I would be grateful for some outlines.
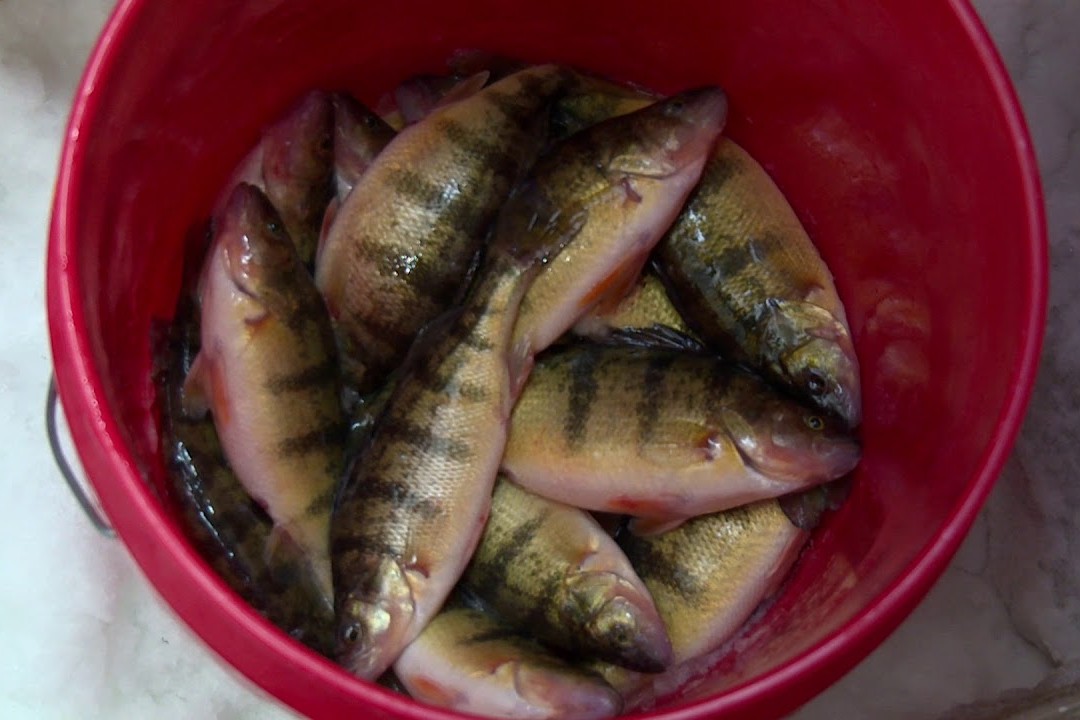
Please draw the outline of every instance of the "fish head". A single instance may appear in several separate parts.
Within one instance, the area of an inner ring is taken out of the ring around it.
[[[664,179],[691,169],[696,178],[702,168],[709,151],[723,127],[727,112],[727,99],[725,93],[717,87],[705,87],[678,94],[633,113],[634,122],[626,122],[630,115],[617,125],[607,123],[597,126],[596,136],[612,149],[603,164],[609,176],[624,176],[630,178]],[[604,135],[602,131],[620,127],[621,132]]]
[[[267,288],[274,287],[281,276],[293,271],[301,262],[279,215],[264,193],[252,184],[239,183],[230,195],[220,222],[219,237],[228,275],[239,290],[247,296],[257,299],[263,296]]]
[[[768,369],[797,394],[818,406],[837,414],[851,427],[857,427],[861,419],[861,398],[859,365],[850,336],[844,324],[825,308],[812,303],[772,299],[766,303],[765,324],[762,341]]]
[[[664,624],[648,592],[613,572],[591,571],[574,574],[567,580],[567,587],[571,601],[568,606],[587,613],[587,618],[583,624],[587,637],[584,642],[590,650],[607,659],[633,669],[645,672],[660,672],[673,661],[673,650]]]
[[[269,184],[285,186],[293,182],[296,177],[307,177],[330,163],[333,151],[333,135],[334,109],[330,95],[322,91],[312,91],[284,118],[267,129],[263,142],[265,153],[263,167],[264,180]]]
[[[335,657],[337,661],[355,675],[367,679],[374,679],[387,669],[407,642],[405,636],[415,614],[415,604],[411,587],[405,572],[393,558],[376,558],[367,563],[371,572],[365,572],[368,582],[356,586],[338,599]]]
[[[813,407],[777,393],[756,395],[756,401],[723,408],[720,413],[725,430],[746,464],[767,477],[783,482],[792,482],[807,485],[837,478],[851,471],[861,458],[861,447],[845,421],[831,412]]]
[[[346,93],[336,93],[332,98],[334,113],[334,125],[333,148],[335,165],[338,173],[344,173],[348,175],[349,190],[382,150],[396,135],[394,129],[375,113]],[[339,193],[339,197],[343,199],[348,193]]]

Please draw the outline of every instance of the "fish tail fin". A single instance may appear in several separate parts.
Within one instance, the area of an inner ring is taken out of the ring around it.
[[[268,538],[265,549],[265,560],[268,567],[279,576],[284,575],[300,576],[309,581],[326,608],[333,611],[333,583],[330,559],[328,555],[309,552],[298,539],[300,534],[293,524],[275,524]]]
[[[528,379],[534,364],[534,355],[531,342],[525,337],[514,342],[509,351],[507,361],[510,385],[510,393],[508,397],[509,407],[505,410],[508,418],[513,405],[519,396]]]

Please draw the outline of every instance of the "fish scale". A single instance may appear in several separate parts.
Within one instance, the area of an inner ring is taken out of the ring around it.
[[[258,188],[241,182],[230,195],[205,262],[199,288],[201,311],[201,348],[185,383],[185,405],[194,416],[208,408],[230,464],[249,494],[266,509],[276,525],[269,553],[300,551],[319,580],[328,608],[332,603],[329,545],[329,514],[334,489],[343,471],[346,427],[340,404],[335,345],[326,309],[283,224],[267,197]]]
[[[553,66],[540,66],[516,73],[460,101],[441,108],[399,133],[368,167],[342,205],[330,227],[317,262],[316,277],[333,315],[348,379],[363,392],[376,386],[403,358],[414,337],[426,323],[448,308],[461,291],[483,237],[511,188],[539,152],[543,134],[542,109],[566,82],[565,72]]]
[[[300,557],[281,555],[271,558],[266,553],[274,522],[248,494],[228,463],[211,418],[189,418],[183,411],[183,382],[199,344],[199,323],[193,300],[182,299],[174,322],[155,349],[155,377],[162,410],[162,452],[170,480],[170,492],[180,509],[179,519],[198,550],[228,585],[251,605],[286,632],[325,654],[331,650],[332,619],[310,574],[306,573]]]
[[[730,359],[747,364],[780,385],[857,425],[861,415],[858,361],[853,348],[846,315],[829,270],[789,204],[763,168],[733,141],[724,137],[718,144],[685,208],[655,250],[655,263],[675,304],[691,328]]]
[[[647,695],[649,686],[663,687],[686,671],[687,663],[719,648],[734,636],[760,604],[779,589],[810,535],[793,524],[777,500],[768,500],[692,519],[677,528],[661,534],[642,537],[629,532],[621,534],[618,541],[651,594],[670,634],[674,660],[670,670],[659,676],[642,675],[608,663],[592,661],[585,666],[601,674],[630,704]],[[806,494],[789,498],[795,504],[807,503]],[[820,518],[820,509],[813,513],[813,524]]]
[[[513,411],[502,467],[518,484],[539,495],[594,511],[623,513],[658,521],[685,518],[787,493],[841,476],[852,469],[860,456],[859,445],[844,422],[790,397],[740,367],[709,356],[664,348],[580,343],[541,356]]]
[[[777,588],[791,566],[808,535],[791,523],[775,499],[693,519],[676,529],[661,535],[643,538],[627,532],[620,539],[620,544],[654,598],[671,636],[676,662],[688,660],[716,647],[741,625],[761,600]]]
[[[395,665],[395,673],[412,696],[431,704],[482,716],[543,719],[572,718],[584,720],[614,716],[621,707],[620,697],[599,676],[561,659],[533,640],[529,639],[487,613],[455,604],[439,613],[416,641],[407,648]]]
[[[663,236],[698,179],[707,156],[726,119],[727,99],[718,87],[705,87],[676,95],[639,110],[596,124],[566,139],[538,161],[536,170],[550,176],[549,201],[588,219],[572,243],[544,269],[524,299],[513,343],[538,351],[550,345],[600,302],[624,294],[635,280],[655,243]],[[564,160],[571,155],[576,159],[572,164]]]
[[[617,545],[587,512],[531,494],[501,476],[496,485],[488,522],[475,554],[463,578],[463,586],[510,624],[573,656],[595,656],[644,671],[660,671],[670,662],[670,645],[663,625],[647,592]]]
[[[427,329],[406,361],[401,379],[374,427],[369,444],[356,463],[336,509],[332,529],[335,579],[339,591],[338,612],[343,628],[339,658],[354,672],[368,678],[380,674],[418,634],[433,616],[460,575],[479,538],[486,515],[502,445],[510,400],[507,348],[519,299],[532,275],[520,264],[496,260],[485,272],[463,308]]]
[[[683,94],[594,135],[588,142],[569,141],[535,166],[500,211],[485,261],[462,307],[428,326],[413,346],[389,403],[374,424],[369,444],[358,458],[334,515],[332,534],[340,645],[338,659],[354,673],[370,678],[385,669],[432,617],[462,573],[481,535],[505,441],[511,406],[530,369],[536,346],[512,341],[523,296],[581,234],[597,235],[605,223],[636,210],[621,187],[629,175],[620,172],[596,179],[595,158],[605,153],[638,167],[655,162],[676,174],[679,188],[695,175],[717,133],[725,104],[721,90],[710,88]],[[486,96],[509,112],[524,112],[528,108],[496,85]],[[649,200],[675,213],[682,195],[661,184]],[[564,187],[574,179],[591,187],[597,201],[581,205]],[[521,81],[537,90],[544,77],[533,75]],[[410,510],[423,505],[427,514]]]

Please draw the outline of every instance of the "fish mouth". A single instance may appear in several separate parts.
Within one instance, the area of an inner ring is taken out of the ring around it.
[[[813,398],[820,406],[835,413],[845,421],[849,427],[856,428],[861,422],[861,401],[859,384],[857,378],[844,378],[832,384],[827,393]]]
[[[596,601],[596,594],[601,592],[604,597],[586,624],[589,649],[605,660],[636,671],[654,673],[661,672],[673,662],[673,651],[666,627],[653,602],[646,592],[624,578],[609,572],[593,572],[581,577],[575,594],[585,593],[584,601]]]
[[[829,439],[824,438],[814,441],[813,448],[815,454],[820,460],[823,470],[823,481],[831,480],[850,473],[857,465],[862,457],[861,445],[855,438],[847,438],[839,440],[835,438]]]
[[[831,338],[821,339],[816,342],[829,342],[832,346],[829,350],[829,366],[831,370],[821,392],[816,393],[811,388],[808,393],[818,405],[835,413],[852,429],[857,427],[861,421],[861,394],[859,364],[849,335],[844,331]]]
[[[763,484],[783,483],[791,486],[791,490],[804,486],[812,485],[832,478],[828,469],[829,463],[822,463],[821,451],[828,455],[834,451],[834,441],[826,438],[816,439],[801,448],[785,440],[784,435],[777,435],[774,431],[764,432],[755,430],[752,424],[735,411],[725,408],[721,414],[724,431],[734,446],[748,471],[754,473]]]
[[[337,614],[339,618],[337,644],[335,656],[339,663],[356,676],[372,681],[386,670],[411,639],[416,611],[413,589],[399,563],[385,558],[377,567],[376,582],[377,591],[374,596],[360,597],[351,593],[341,601]]]

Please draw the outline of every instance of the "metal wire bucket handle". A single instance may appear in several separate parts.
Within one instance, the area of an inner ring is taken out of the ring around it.
[[[117,535],[112,527],[105,520],[102,513],[91,499],[87,491],[76,476],[61,446],[57,429],[57,415],[59,403],[56,389],[55,376],[50,376],[45,409],[45,423],[50,447],[56,464],[70,490],[97,531],[106,537],[113,538]]]

